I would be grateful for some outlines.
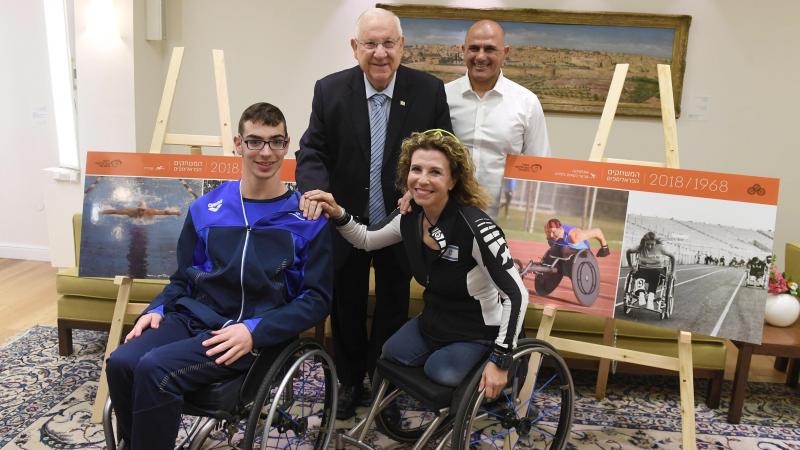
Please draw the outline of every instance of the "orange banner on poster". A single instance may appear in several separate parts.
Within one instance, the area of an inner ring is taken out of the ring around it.
[[[617,189],[710,198],[773,205],[777,205],[780,180],[776,178],[762,177],[668,168],[543,157],[527,156],[508,156],[504,176],[510,178]]]
[[[166,178],[211,179],[238,180],[241,175],[242,158],[238,157],[176,154],[160,154],[125,152],[97,152],[91,151],[87,153],[86,175],[103,176],[120,176]],[[295,159],[284,159],[280,173],[281,180],[285,182],[293,182],[295,171]]]

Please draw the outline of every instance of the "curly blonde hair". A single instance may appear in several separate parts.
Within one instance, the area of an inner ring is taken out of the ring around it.
[[[455,184],[450,194],[460,205],[471,206],[484,209],[490,204],[488,193],[478,184],[475,175],[475,166],[468,150],[455,136],[444,130],[435,129],[422,132],[416,132],[403,141],[398,164],[398,171],[396,183],[397,188],[402,192],[407,191],[407,181],[410,169],[412,155],[418,149],[436,150],[442,152],[449,161],[451,174]]]

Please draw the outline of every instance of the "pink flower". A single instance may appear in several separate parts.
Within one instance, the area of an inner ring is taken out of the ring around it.
[[[776,271],[774,266],[772,266],[770,279],[768,285],[768,292],[775,295],[784,293],[789,291],[789,288],[785,279],[782,274]]]

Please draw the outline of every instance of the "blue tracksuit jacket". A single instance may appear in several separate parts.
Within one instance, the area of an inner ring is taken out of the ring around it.
[[[245,217],[238,181],[231,181],[201,197],[191,205],[177,247],[178,267],[169,284],[151,303],[147,311],[171,312],[183,306],[211,329],[218,329],[233,323],[244,323],[251,331],[255,348],[278,344],[317,324],[326,317],[330,309],[332,289],[331,233],[324,218],[315,221],[305,220],[298,209],[299,193],[291,192],[276,213],[262,218]]]

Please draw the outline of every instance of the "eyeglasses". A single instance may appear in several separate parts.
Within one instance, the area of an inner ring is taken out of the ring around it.
[[[384,49],[389,50],[393,49],[400,41],[399,39],[388,39],[382,42],[367,41],[363,41],[357,40],[358,44],[362,46],[368,50],[374,50],[378,48],[378,46],[382,46]]]
[[[243,141],[247,149],[254,151],[261,151],[268,143],[270,150],[277,151],[284,150],[287,148],[289,141],[281,138],[277,138],[266,141],[259,139],[248,139]]]

